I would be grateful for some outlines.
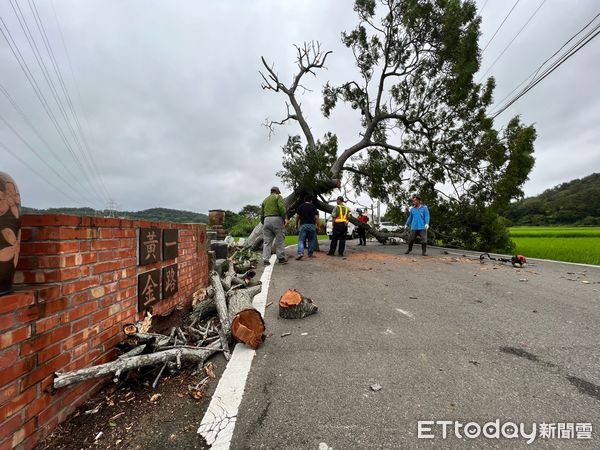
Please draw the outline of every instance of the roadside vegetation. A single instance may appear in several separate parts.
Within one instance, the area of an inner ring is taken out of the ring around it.
[[[511,239],[516,246],[516,253],[530,257],[572,262],[600,265],[600,227],[560,227],[511,227],[509,231]]]

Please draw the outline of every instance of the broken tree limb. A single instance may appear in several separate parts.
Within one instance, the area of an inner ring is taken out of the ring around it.
[[[142,344],[123,354],[118,356],[118,359],[124,359],[139,355],[143,353],[147,346],[147,344]]]
[[[222,347],[226,355],[229,356],[229,344],[228,340],[231,335],[231,327],[229,319],[225,294],[221,280],[217,272],[213,271],[210,275],[210,282],[215,291],[215,303],[224,338],[221,338]]]
[[[197,303],[190,314],[190,316],[192,319],[193,323],[196,323],[204,318],[209,316],[216,312],[216,308],[215,295]]]
[[[229,296],[229,318],[231,325],[231,334],[237,340],[244,343],[255,350],[263,341],[265,328],[264,321],[259,311],[254,308],[252,302],[252,298],[247,289],[233,290]]]
[[[231,288],[233,280],[236,275],[233,265],[233,264],[230,260],[229,262],[228,269],[221,280],[222,286],[224,290],[224,291],[228,291]]]
[[[71,372],[63,373],[56,373],[53,386],[56,389],[90,379],[102,377],[127,371],[135,368],[154,365],[161,363],[176,361],[178,358],[183,361],[197,362],[204,361],[213,354],[221,349],[219,344],[211,344],[209,350],[201,349],[179,348],[123,359]]]

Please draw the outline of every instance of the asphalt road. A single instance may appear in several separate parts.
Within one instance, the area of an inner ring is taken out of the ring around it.
[[[600,269],[545,262],[519,269],[494,263],[479,264],[475,259],[442,254],[440,249],[430,249],[430,256],[404,255],[405,246],[383,246],[373,243],[361,248],[351,241],[345,258],[319,256],[275,267],[267,301],[272,303],[265,315],[269,336],[257,352],[243,397],[231,449],[289,449],[510,448],[600,448]],[[475,422],[482,426],[498,419],[500,427],[508,422],[525,423],[526,434],[538,423],[538,438],[529,446],[524,438],[464,438],[454,436],[454,423],[449,426],[447,439],[443,439],[441,424],[422,434],[434,434],[434,439],[418,439],[418,420]],[[279,319],[277,301],[287,288],[295,288],[319,305],[319,313],[301,320]],[[576,439],[575,425],[565,425],[566,432],[573,426],[573,438],[539,438],[542,423],[592,423],[592,440]],[[378,392],[370,388],[375,384],[382,386]]]

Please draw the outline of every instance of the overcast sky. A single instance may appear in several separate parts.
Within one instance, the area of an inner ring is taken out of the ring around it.
[[[260,59],[263,55],[286,81],[294,74],[294,44],[316,39],[332,51],[327,68],[307,85],[314,91],[301,98],[305,112],[317,137],[330,130],[339,135],[341,149],[357,141],[357,115],[340,108],[328,122],[320,113],[320,89],[328,80],[338,84],[353,77],[352,55],[340,42],[340,33],[357,24],[350,0],[240,1],[60,0],[0,1],[1,28],[9,31],[69,143],[75,142],[64,122],[15,13],[22,13],[61,99],[63,95],[30,6],[35,4],[77,116],[94,163],[94,188],[88,185],[92,176],[78,165],[87,166],[75,143],[71,145],[80,162],[75,161],[44,109],[1,33],[0,39],[0,170],[11,174],[20,187],[23,204],[31,207],[82,206],[105,208],[110,197],[122,210],[138,210],[159,206],[203,212],[217,208],[239,210],[244,204],[258,204],[274,183],[282,186],[275,173],[281,168],[281,146],[290,134],[299,133],[295,125],[280,128],[270,140],[263,123],[265,118],[280,119],[285,110],[283,97],[261,89]],[[519,113],[525,123],[536,123],[536,164],[525,187],[526,195],[534,195],[559,183],[600,171],[600,89],[598,85],[600,62],[600,40],[599,36],[496,119],[497,128]],[[502,99],[600,11],[598,0],[548,0],[489,73],[497,79],[496,100]],[[522,0],[483,54],[483,74],[543,0]],[[485,46],[513,5],[513,0],[478,0],[483,20],[480,46]],[[1,91],[3,87],[24,114],[26,121]],[[63,99],[64,108],[69,115],[69,104]]]

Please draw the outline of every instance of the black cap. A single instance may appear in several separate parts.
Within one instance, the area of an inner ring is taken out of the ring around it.
[[[337,201],[339,201],[343,202],[344,200],[345,199],[341,196],[338,196],[337,199]]]
[[[271,192],[274,193],[280,194],[281,193],[278,187],[277,186],[273,186],[271,189]]]

